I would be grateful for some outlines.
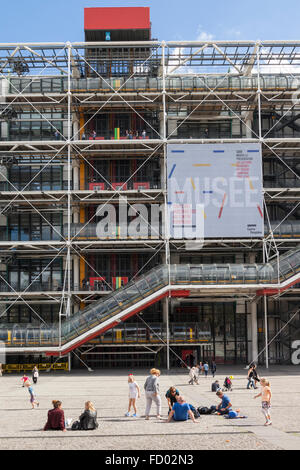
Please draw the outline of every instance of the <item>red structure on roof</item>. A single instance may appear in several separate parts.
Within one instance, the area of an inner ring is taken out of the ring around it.
[[[84,8],[84,30],[103,30],[107,31],[116,30],[134,30],[141,29],[146,30],[151,28],[150,19],[150,7],[123,7],[117,8],[111,7],[103,8]]]

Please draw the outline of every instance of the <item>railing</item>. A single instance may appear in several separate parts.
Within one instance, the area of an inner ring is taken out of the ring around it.
[[[206,75],[195,77],[177,77],[176,75],[166,77],[165,84],[167,91],[208,91],[213,88],[216,92],[228,89],[233,90],[257,90],[258,86],[258,77],[254,74],[249,77],[244,76]],[[71,92],[76,93],[94,91],[107,93],[116,91],[123,92],[127,92],[138,91],[143,92],[152,91],[159,92],[163,90],[163,79],[159,77],[144,76],[146,77],[118,78],[89,78],[71,79]],[[9,93],[13,94],[17,94],[22,91],[29,94],[40,93],[66,93],[68,90],[68,80],[65,78],[28,78],[10,78],[10,84]],[[289,89],[293,90],[298,88],[297,81],[294,74],[289,76],[260,74],[260,88],[264,90],[280,90]]]
[[[264,187],[267,188],[300,188],[300,179],[295,177],[296,178],[277,178],[276,176],[270,175],[264,175]]]
[[[161,323],[150,324],[146,326],[140,323],[136,324],[131,323],[129,324],[124,323],[122,326],[115,327],[109,330],[103,335],[96,339],[91,341],[93,343],[110,343],[119,344],[142,343],[158,343],[167,338],[167,329],[165,324]],[[169,340],[176,343],[205,342],[211,340],[211,329],[209,324],[201,323],[171,323],[169,326]]]
[[[111,232],[109,231],[102,234],[97,233],[97,224],[89,223],[91,224],[71,224],[71,229],[70,234],[72,239],[77,240],[120,240],[139,240],[144,239],[148,240],[152,239],[155,240],[159,239],[162,235],[162,228],[161,224],[157,227],[147,225],[146,232],[148,233],[143,233],[130,236],[128,233],[128,226],[125,224],[124,226],[116,225]],[[67,230],[67,226],[65,223],[64,228],[64,232],[66,236],[68,232]]]
[[[65,321],[61,326],[61,344],[63,345],[99,326],[105,321],[107,326],[112,322],[114,317],[121,312],[134,306],[138,303],[143,302],[150,296],[155,299],[155,294],[159,297],[159,292],[169,285],[169,270],[171,287],[176,285],[180,286],[223,285],[233,285],[249,284],[254,285],[269,284],[277,284],[279,276],[280,282],[285,281],[300,272],[300,247],[281,256],[279,262],[279,274],[277,268],[277,259],[267,264],[230,264],[218,265],[214,264],[208,265],[171,265],[169,269],[166,264],[154,268],[134,281],[130,282],[123,287],[109,294],[103,299],[92,304]],[[8,346],[24,345],[28,346],[33,345],[41,346],[46,345],[57,346],[59,341],[59,328],[57,323],[49,327],[35,327],[29,324],[27,328],[17,324],[13,332],[6,327],[1,329],[0,340],[4,341]]]
[[[10,191],[8,192],[23,191],[26,187],[25,191],[62,191],[68,189],[68,182],[64,181],[61,183],[48,182],[38,183],[30,183],[30,181],[21,183],[11,180],[11,185],[9,182],[5,181],[0,182],[0,191]],[[119,181],[117,189],[123,185],[123,190],[147,191],[149,189],[161,189],[161,183],[160,179],[155,180],[153,179],[144,179],[147,180],[142,182],[130,181],[130,174],[126,178],[127,183]],[[90,181],[85,183],[83,190],[96,191],[113,191],[113,183],[109,184],[105,182]],[[70,190],[79,190],[79,188],[75,188],[73,182],[70,182]]]
[[[158,240],[162,235],[162,226],[160,223],[158,228],[148,227],[148,233],[132,236],[128,235],[127,226],[122,227],[118,225],[114,230],[101,235],[97,234],[97,224],[91,223],[87,225],[83,223],[81,224],[71,224],[70,231],[71,239],[76,240],[101,240],[105,241],[112,240]],[[296,220],[284,222],[278,221],[271,221],[271,225],[274,238],[300,239],[300,221]],[[51,237],[45,238],[42,233],[29,237],[29,228],[26,236],[18,235],[18,241],[61,241],[68,236],[68,225],[64,224],[61,235],[59,235],[61,228],[57,226]],[[16,237],[11,234],[12,228],[8,228],[5,226],[0,226],[0,241],[16,241]],[[270,229],[268,224],[264,224],[264,231],[265,235],[271,234]]]

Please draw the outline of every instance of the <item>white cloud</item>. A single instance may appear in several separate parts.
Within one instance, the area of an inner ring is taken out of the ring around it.
[[[289,74],[291,75],[300,73],[300,66],[290,64],[288,60],[284,59],[278,58],[275,53],[270,53],[270,50],[266,48],[262,48],[261,53],[262,57],[266,57],[267,60],[262,60],[260,64],[260,73],[265,74]],[[252,74],[257,74],[257,66],[252,69]]]
[[[197,29],[196,36],[196,41],[204,42],[208,41],[212,41],[214,39],[214,35],[205,31],[202,26],[203,25],[199,24]]]
[[[202,42],[212,41],[214,37],[213,35],[204,31],[200,31],[200,27],[199,27],[197,32],[197,36],[196,40]]]

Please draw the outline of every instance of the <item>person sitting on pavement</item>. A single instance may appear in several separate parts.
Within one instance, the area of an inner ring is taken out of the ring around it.
[[[54,400],[52,401],[53,407],[53,409],[49,410],[48,413],[48,418],[47,422],[44,427],[44,431],[51,430],[60,430],[65,432],[66,431],[65,422],[64,412],[62,409],[62,403],[58,400]]]
[[[81,430],[93,430],[97,429],[99,425],[97,421],[97,412],[92,402],[88,400],[85,404],[85,408],[84,412],[80,415],[79,420],[78,429]]]
[[[228,396],[224,394],[221,390],[220,390],[216,392],[216,395],[221,399],[221,403],[217,406],[212,406],[211,408],[212,412],[215,412],[220,415],[224,415],[229,413],[229,411],[232,411],[232,405]]]
[[[242,418],[240,419],[247,418],[247,416],[241,415],[240,416],[240,411],[238,408],[237,410],[233,411],[235,410],[228,411],[230,412],[226,415],[224,415],[224,418],[229,419],[235,419]]]
[[[177,398],[180,394],[176,387],[173,386],[169,388],[170,389],[166,392],[165,396],[167,400],[169,408],[169,413],[172,409],[173,405],[177,402]]]
[[[188,403],[186,403],[183,396],[179,395],[177,398],[177,402],[174,404],[167,420],[167,422],[169,422],[173,419],[176,421],[187,421],[189,417],[191,418],[194,423],[196,423],[196,421],[193,413],[192,412]]]
[[[218,392],[216,391],[221,390],[221,388],[218,380],[216,380],[216,381],[212,383],[211,390],[213,392]]]

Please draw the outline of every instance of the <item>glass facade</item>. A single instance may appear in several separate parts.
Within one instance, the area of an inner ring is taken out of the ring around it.
[[[7,268],[7,274],[6,274],[8,282],[12,289],[17,292],[26,290],[31,291],[42,291],[44,290],[49,291],[61,289],[63,276],[62,273],[62,259],[49,259],[51,258],[43,259],[35,258],[25,259],[21,259],[15,259]],[[2,280],[0,284],[1,291],[5,292],[10,291],[9,286]]]
[[[63,189],[63,173],[62,166],[57,165],[47,165],[49,166],[41,165],[29,164],[26,166],[18,165],[14,165],[8,169],[8,181],[0,183],[2,191],[36,191],[59,190]]]
[[[17,119],[9,123],[9,140],[23,140],[27,141],[42,140],[59,140],[63,139],[63,122],[64,118],[62,113],[50,110],[45,112],[37,113],[31,112],[19,114]],[[57,130],[59,134],[56,134]]]
[[[48,240],[62,240],[62,214],[60,213],[43,212],[42,216],[37,213],[27,212],[29,213],[21,213],[7,216],[7,228],[0,228],[0,236],[2,233],[2,239],[7,239],[11,241]]]

